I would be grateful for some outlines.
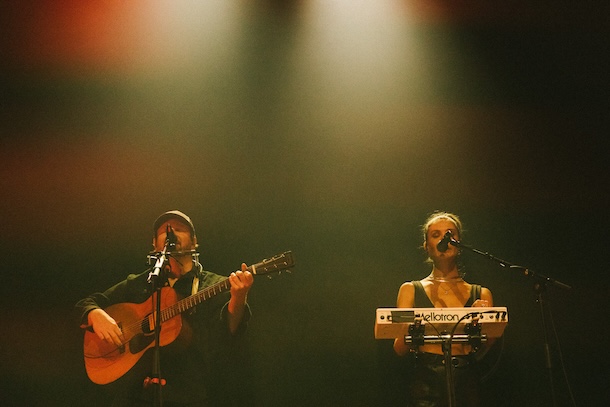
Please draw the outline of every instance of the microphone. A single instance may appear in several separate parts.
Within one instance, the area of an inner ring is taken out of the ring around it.
[[[452,237],[452,231],[448,230],[445,234],[443,238],[441,239],[437,245],[437,249],[438,251],[443,253],[447,251],[449,243],[454,241]]]
[[[171,251],[171,250],[176,248],[177,239],[173,229],[171,225],[168,222],[166,229],[166,245],[167,249]]]
[[[177,239],[172,226],[168,223],[166,227],[166,235],[165,246],[162,252],[159,253],[155,253],[155,255],[149,255],[149,262],[153,259],[155,260],[155,265],[149,274],[148,279],[148,283],[154,283],[155,279],[160,276],[162,269],[171,274],[171,266],[169,263],[168,259],[171,255],[171,250],[176,248]]]

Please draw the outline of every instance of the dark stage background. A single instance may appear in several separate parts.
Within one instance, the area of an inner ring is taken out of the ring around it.
[[[387,342],[373,339],[375,308],[393,306],[401,282],[426,276],[419,227],[429,212],[439,209],[460,213],[467,229],[463,242],[571,285],[572,291],[550,289],[545,297],[555,323],[549,331],[558,406],[572,406],[562,364],[578,406],[608,405],[608,270],[608,62],[608,6],[572,2],[358,1],[108,1],[99,2],[59,1],[5,2],[1,4],[0,154],[2,286],[0,309],[0,397],[3,406],[103,406],[104,395],[86,379],[82,361],[82,335],[71,313],[74,302],[91,292],[104,289],[145,265],[154,217],[167,209],[180,209],[191,215],[197,227],[204,267],[223,274],[285,250],[293,250],[298,264],[293,273],[256,281],[251,293],[250,361],[244,378],[256,406],[376,406],[397,404],[401,393]],[[466,254],[468,279],[491,288],[497,305],[507,305],[511,318],[498,368],[485,385],[498,406],[552,406],[543,352],[541,320],[531,281],[480,256]]]

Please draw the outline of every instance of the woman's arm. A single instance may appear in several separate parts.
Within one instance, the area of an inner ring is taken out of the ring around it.
[[[411,282],[407,282],[402,284],[399,290],[397,298],[397,308],[412,308],[414,303],[414,287]],[[406,355],[410,351],[410,347],[404,342],[404,338],[396,338],[394,341],[394,350],[397,355],[402,356]]]

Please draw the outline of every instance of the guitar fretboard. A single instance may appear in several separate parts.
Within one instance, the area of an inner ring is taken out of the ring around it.
[[[228,277],[218,282],[201,290],[194,294],[181,300],[161,311],[161,317],[163,322],[168,320],[190,309],[215,296],[230,289],[230,283]]]
[[[203,289],[192,295],[181,300],[161,311],[161,321],[164,322],[188,310],[217,295],[230,289],[230,282],[228,277],[225,278],[214,284]],[[291,252],[287,251],[270,259],[266,259],[259,263],[250,266],[246,269],[254,275],[267,274],[273,272],[277,272],[288,269],[294,265],[294,260]]]

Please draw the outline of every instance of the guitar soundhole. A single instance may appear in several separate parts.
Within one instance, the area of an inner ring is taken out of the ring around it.
[[[141,329],[142,332],[146,335],[147,335],[153,332],[152,328],[150,323],[152,316],[150,313],[147,317],[142,320]]]
[[[146,348],[154,339],[154,335],[144,335],[140,334],[135,336],[129,342],[129,349],[132,354],[136,354],[140,352]]]
[[[134,335],[129,341],[129,349],[130,353],[135,354],[139,353],[147,347],[154,339],[153,330],[152,330],[149,322],[151,318],[151,314],[150,314],[141,321],[141,333]],[[124,351],[124,347],[123,345],[121,352],[122,354]]]

